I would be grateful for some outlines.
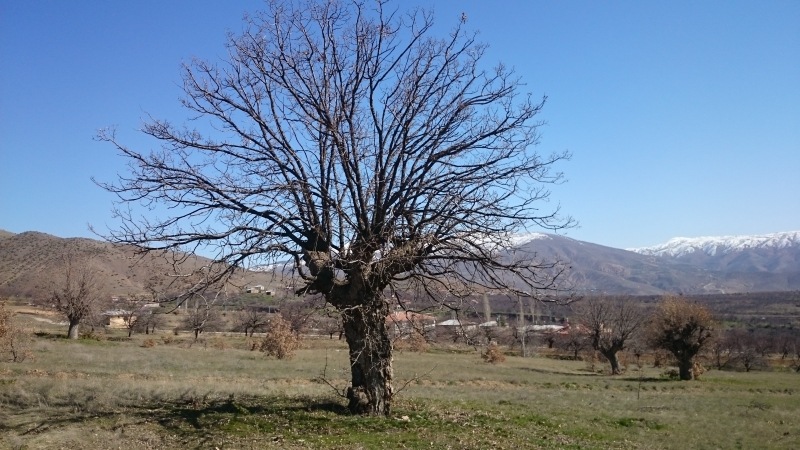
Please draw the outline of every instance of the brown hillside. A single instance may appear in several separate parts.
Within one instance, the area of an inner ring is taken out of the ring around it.
[[[0,229],[0,240],[14,236],[15,234],[11,232],[4,230]]]
[[[166,281],[173,268],[167,258],[160,256],[140,256],[135,254],[133,247],[115,245],[101,241],[83,238],[62,238],[38,232],[25,232],[0,238],[0,295],[39,298],[48,296],[62,269],[63,256],[71,253],[81,259],[86,259],[100,274],[100,286],[107,295],[129,296],[146,294],[146,282],[154,276]],[[267,273],[245,272],[236,285],[259,284],[276,288],[280,283]],[[198,257],[187,260],[185,270],[204,264],[209,260]]]

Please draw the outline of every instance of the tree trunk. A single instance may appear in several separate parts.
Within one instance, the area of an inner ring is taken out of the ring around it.
[[[681,380],[692,380],[693,378],[692,367],[693,369],[693,362],[692,358],[691,359],[679,361],[679,374]]]
[[[79,321],[74,321],[70,320],[69,324],[68,335],[68,339],[78,339],[79,337]]]
[[[391,384],[393,376],[392,363],[392,345],[386,325],[386,320],[389,310],[388,305],[378,293],[375,298],[358,306],[342,309],[342,314],[344,333],[348,344],[351,370],[351,385],[347,390],[348,407],[353,414],[379,416],[389,416],[393,392]]]
[[[609,351],[607,352],[603,352],[603,354],[608,360],[611,366],[611,371],[612,375],[617,375],[621,373],[619,362],[617,356],[617,351]]]

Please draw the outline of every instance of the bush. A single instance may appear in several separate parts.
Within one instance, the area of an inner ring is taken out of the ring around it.
[[[418,331],[414,330],[408,335],[394,341],[394,348],[401,351],[405,350],[420,353],[424,353],[428,351],[429,345],[425,337]]]
[[[29,346],[30,342],[30,334],[17,325],[10,310],[6,309],[5,303],[0,303],[0,354],[4,360],[6,358],[14,362],[22,362],[26,359],[32,356]]]
[[[486,348],[486,349],[481,356],[487,362],[493,364],[497,364],[501,363],[505,361],[505,357],[499,348],[497,344],[491,342]]]
[[[151,348],[155,346],[156,344],[155,340],[151,339],[147,339],[142,342],[141,346],[145,348]]]
[[[230,345],[224,338],[218,336],[214,336],[210,341],[210,344],[212,348],[219,350],[225,350],[232,347]]]
[[[299,340],[296,335],[292,332],[290,323],[279,316],[275,316],[270,322],[265,336],[261,342],[259,350],[278,359],[290,359],[294,356],[294,352],[299,346]]]

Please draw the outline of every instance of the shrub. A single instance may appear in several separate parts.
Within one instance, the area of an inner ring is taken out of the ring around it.
[[[279,316],[275,316],[270,322],[265,336],[261,342],[259,350],[278,359],[290,359],[294,356],[294,352],[299,346],[299,340],[296,335],[292,332],[290,323]]]
[[[151,348],[155,346],[156,344],[155,340],[151,339],[147,339],[142,342],[141,346],[145,348]]]
[[[505,361],[505,357],[504,355],[496,343],[490,343],[486,348],[486,349],[481,356],[487,362],[493,364],[497,364],[501,363]]]
[[[29,346],[30,342],[30,334],[25,330],[18,326],[12,315],[11,311],[6,309],[5,303],[0,303],[0,354],[4,360],[7,356],[12,362],[22,362],[26,359],[32,356]]]
[[[215,337],[210,340],[210,344],[214,349],[221,350],[225,350],[231,347],[229,343],[224,339],[220,337],[216,336],[218,337]]]
[[[404,350],[421,353],[427,352],[429,345],[426,339],[422,334],[415,330],[408,335],[394,341],[394,349],[402,351]]]
[[[174,340],[173,336],[167,335],[161,335],[161,339],[164,344],[167,345],[171,344]]]

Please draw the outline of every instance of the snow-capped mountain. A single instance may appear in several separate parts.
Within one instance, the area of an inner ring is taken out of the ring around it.
[[[628,250],[641,254],[672,260],[691,265],[698,268],[729,273],[733,272],[760,273],[789,273],[800,272],[800,231],[794,231],[752,236],[736,236],[685,238],[675,238],[662,245]]]
[[[754,249],[780,249],[800,246],[800,231],[793,231],[761,235],[741,236],[704,237],[690,238],[679,237],[671,239],[664,244],[648,247],[626,249],[628,250],[645,255],[680,257],[697,252],[701,252],[709,256]]]

